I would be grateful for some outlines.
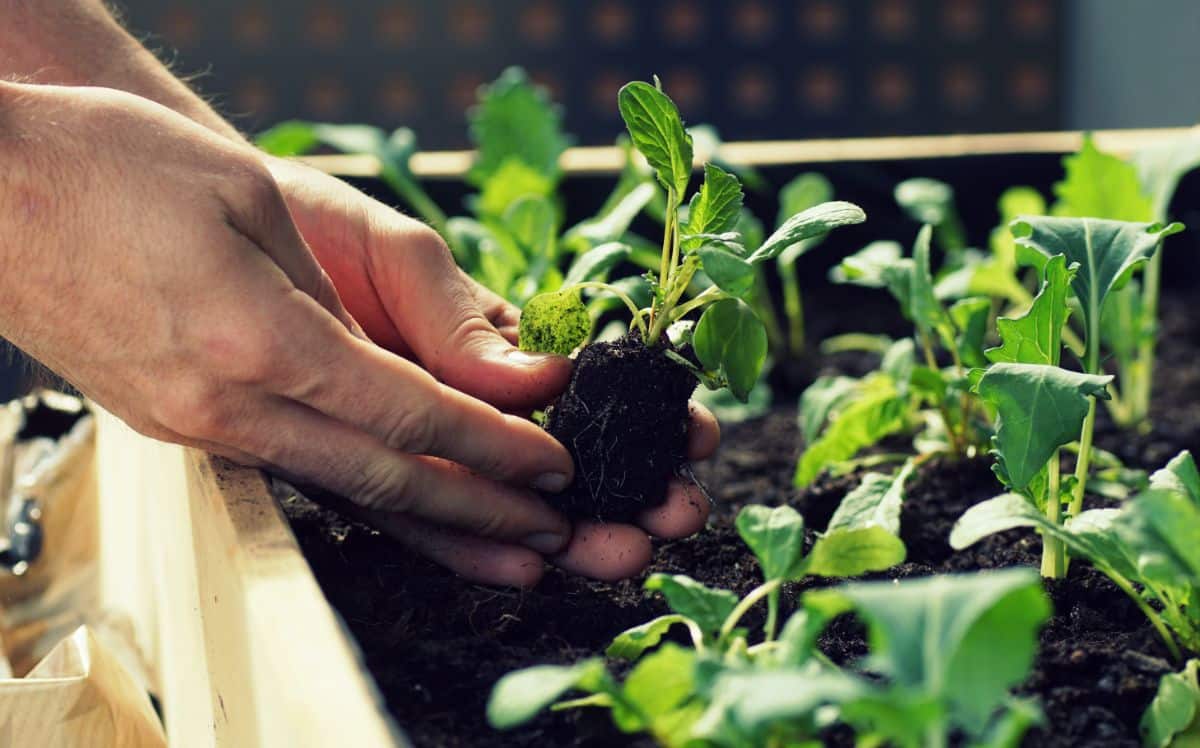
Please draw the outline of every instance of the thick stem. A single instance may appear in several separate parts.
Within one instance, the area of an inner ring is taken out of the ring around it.
[[[1059,538],[1044,534],[1041,573],[1044,577],[1055,579],[1064,578],[1066,571],[1066,557],[1064,544]],[[1046,504],[1046,515],[1048,520],[1056,525],[1061,524],[1062,507],[1059,451],[1055,450],[1048,464],[1048,494]]]
[[[1085,419],[1081,433],[1080,446],[1074,475],[1076,480],[1069,512],[1070,516],[1077,516],[1082,510],[1090,463],[1090,454],[1093,440],[1096,412],[1096,401],[1095,397],[1090,397],[1088,414]]]
[[[776,635],[780,601],[780,589],[776,588],[769,593],[768,598],[768,613],[764,628],[764,635],[766,643],[774,641]]]

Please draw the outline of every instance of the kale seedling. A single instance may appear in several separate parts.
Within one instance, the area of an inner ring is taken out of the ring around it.
[[[645,275],[650,291],[649,305],[641,306],[617,283],[578,281],[529,300],[520,323],[521,348],[568,354],[588,338],[581,291],[604,292],[621,300],[630,315],[630,334],[616,342],[591,344],[579,354],[569,388],[547,411],[546,428],[572,452],[577,466],[575,482],[557,498],[560,506],[570,513],[626,520],[664,496],[665,482],[683,466],[688,400],[698,379],[713,389],[724,387],[744,401],[759,378],[767,353],[766,329],[745,300],[754,290],[758,265],[776,259],[785,249],[841,226],[866,220],[861,208],[845,202],[824,203],[794,215],[752,252],[747,252],[736,229],[742,206],[742,189],[737,177],[713,164],[705,164],[702,187],[687,201],[693,166],[693,143],[673,102],[656,86],[634,81],[621,89],[617,101],[634,147],[645,158],[666,195],[664,231],[656,270]],[[699,311],[701,317],[693,326],[684,318]],[[709,280],[701,289],[694,282],[702,275]]]

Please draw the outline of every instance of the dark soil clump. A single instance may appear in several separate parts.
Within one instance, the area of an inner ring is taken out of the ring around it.
[[[569,449],[577,469],[570,487],[547,500],[569,515],[620,521],[630,521],[644,509],[657,505],[665,498],[666,485],[686,461],[688,401],[698,382],[685,366],[667,357],[665,347],[646,347],[635,333],[615,341],[590,344],[579,353],[568,388],[547,411],[545,429]]]

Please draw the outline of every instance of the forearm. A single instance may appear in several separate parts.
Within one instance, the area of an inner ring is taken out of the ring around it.
[[[0,0],[0,77],[49,84],[99,86],[123,90],[160,103],[227,137],[242,139],[237,131],[120,26],[101,0]]]

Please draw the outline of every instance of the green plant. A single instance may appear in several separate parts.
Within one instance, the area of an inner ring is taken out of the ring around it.
[[[652,295],[648,306],[639,306],[621,285],[597,281],[583,281],[566,284],[552,294],[534,299],[522,315],[522,341],[546,337],[536,330],[561,328],[562,320],[582,307],[581,290],[607,291],[625,304],[631,316],[631,324],[647,347],[660,345],[670,328],[680,342],[691,342],[701,367],[696,372],[711,389],[726,386],[737,398],[746,400],[766,361],[766,329],[745,300],[753,293],[758,265],[775,259],[787,248],[843,225],[862,222],[866,216],[857,206],[842,202],[824,203],[794,215],[752,252],[747,252],[736,229],[742,206],[742,188],[736,176],[711,163],[704,166],[704,182],[688,203],[686,221],[681,215],[692,173],[693,145],[673,102],[657,87],[637,81],[622,88],[617,101],[633,144],[646,160],[666,194],[665,227],[656,271],[645,274]],[[556,352],[567,353],[585,339],[563,340]],[[713,284],[696,291],[692,283],[701,271]],[[689,313],[703,311],[696,326],[678,325]]]
[[[1144,713],[1140,725],[1144,747],[1149,748],[1167,748],[1172,745],[1181,748],[1193,748],[1200,743],[1200,726],[1196,717],[1200,714],[1200,660],[1192,659],[1187,662],[1183,670],[1177,673],[1168,673],[1161,678],[1155,697]]]
[[[965,734],[978,746],[1016,746],[1026,729],[1040,718],[1033,705],[1012,700],[1007,691],[1025,676],[1033,659],[1037,629],[1049,614],[1049,604],[1034,575],[1024,570],[849,585],[806,592],[777,637],[772,608],[755,643],[739,624],[751,607],[785,582],[809,575],[850,575],[888,566],[903,558],[903,548],[885,527],[898,522],[899,505],[890,487],[845,505],[806,557],[803,553],[803,520],[791,508],[746,507],[738,518],[738,531],[757,556],[766,581],[740,600],[730,592],[708,588],[687,577],[656,575],[647,580],[647,589],[661,591],[673,612],[618,635],[607,651],[610,658],[637,661],[622,683],[612,677],[599,657],[571,666],[540,666],[508,674],[495,685],[487,710],[491,725],[505,730],[529,720],[542,709],[607,708],[621,731],[650,733],[662,746],[762,746],[817,745],[823,729],[841,722],[855,730],[861,745],[946,746],[952,734]],[[872,676],[834,665],[816,647],[818,637],[834,618],[851,612],[867,623],[871,655],[861,663]],[[691,647],[662,641],[674,625],[687,629]],[[571,690],[585,693],[581,698],[557,702]]]

